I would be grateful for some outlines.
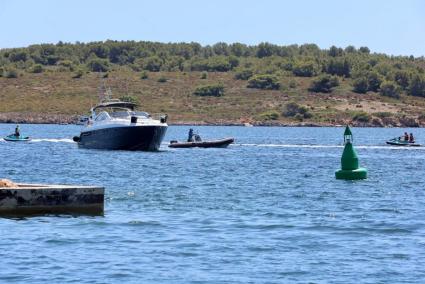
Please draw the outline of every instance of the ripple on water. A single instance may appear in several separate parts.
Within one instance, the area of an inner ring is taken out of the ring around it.
[[[335,180],[334,171],[340,167],[342,128],[197,127],[206,138],[236,136],[238,142],[227,149],[164,149],[158,153],[89,150],[79,149],[69,139],[81,129],[75,126],[21,125],[36,140],[27,144],[0,143],[0,176],[20,181],[39,183],[99,184],[106,186],[105,216],[45,216],[30,218],[0,219],[0,283],[117,283],[331,283],[420,283],[424,279],[425,247],[424,236],[425,204],[424,149],[406,149],[383,146],[383,140],[398,135],[399,129],[353,129],[360,164],[368,168],[369,178],[365,181],[348,182]],[[187,127],[170,127],[164,141],[186,136]],[[425,129],[414,129],[418,140],[425,140]],[[10,125],[0,124],[0,131],[8,132]]]

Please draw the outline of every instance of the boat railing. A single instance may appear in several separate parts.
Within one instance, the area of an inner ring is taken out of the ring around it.
[[[150,118],[161,121],[163,123],[167,122],[168,118],[168,115],[163,113],[152,113],[154,114],[150,114]]]

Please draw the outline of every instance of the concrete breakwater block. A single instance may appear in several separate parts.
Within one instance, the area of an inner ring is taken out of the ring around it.
[[[26,184],[18,184],[14,187],[0,187],[0,215],[26,215],[49,214],[82,214],[99,215],[103,214],[104,208],[104,187],[88,186],[60,185]]]

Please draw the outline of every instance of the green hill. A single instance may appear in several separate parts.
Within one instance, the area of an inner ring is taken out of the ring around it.
[[[75,115],[83,114],[98,101],[99,85],[103,79],[112,90],[115,96],[138,101],[144,110],[154,113],[169,113],[171,123],[217,123],[300,124],[330,125],[351,123],[357,125],[391,125],[414,126],[425,125],[425,59],[408,56],[393,56],[371,53],[367,47],[355,48],[351,46],[344,48],[332,47],[328,50],[319,49],[315,44],[280,46],[267,43],[251,46],[238,43],[232,44],[218,43],[212,46],[202,46],[196,43],[171,43],[106,41],[102,42],[69,44],[65,43],[34,45],[24,48],[0,49],[0,121],[57,122],[70,121]]]

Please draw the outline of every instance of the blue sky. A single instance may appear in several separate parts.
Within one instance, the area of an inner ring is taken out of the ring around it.
[[[198,42],[204,45],[219,42],[240,42],[248,44],[255,44],[265,41],[281,45],[311,43],[316,43],[322,48],[328,48],[332,45],[344,47],[348,45],[367,46],[373,51],[396,55],[425,56],[425,1],[417,0],[368,0],[345,1],[331,0],[314,1],[300,0],[287,1],[271,0],[252,1],[232,0],[185,0],[168,1],[154,0],[147,1],[141,0],[71,0],[67,1],[53,0],[0,0],[0,48],[19,47],[37,43],[73,42],[77,41],[86,42],[110,39],[119,40],[142,40],[166,42]]]

